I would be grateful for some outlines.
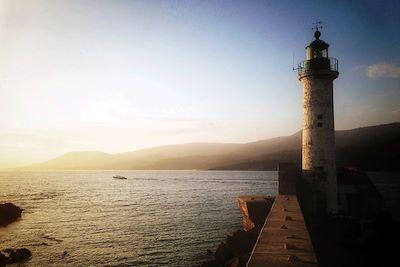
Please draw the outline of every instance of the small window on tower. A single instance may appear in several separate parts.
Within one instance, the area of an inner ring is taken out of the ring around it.
[[[323,123],[322,122],[318,122],[317,125],[317,127],[322,127],[323,125]]]
[[[319,120],[323,119],[323,115],[322,114],[318,114],[317,117],[318,121]]]

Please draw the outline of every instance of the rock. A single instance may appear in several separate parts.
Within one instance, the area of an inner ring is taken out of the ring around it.
[[[0,226],[5,226],[15,221],[19,218],[21,217],[22,209],[15,205],[11,203],[3,203],[5,204],[0,204]]]
[[[32,254],[30,250],[26,248],[22,248],[14,251],[9,254],[9,263],[14,263],[28,260],[31,258]]]
[[[214,259],[207,261],[202,263],[201,267],[238,267],[245,266],[248,260],[258,236],[261,229],[260,227],[256,227],[248,231],[238,230],[231,235],[227,236],[226,242],[221,242],[214,254]],[[207,254],[209,254],[210,250],[207,250]]]
[[[227,263],[224,265],[231,267],[239,267],[240,265],[240,261],[238,257],[236,256],[234,257]]]
[[[0,267],[2,266],[6,266],[6,264],[11,264],[28,260],[32,257],[32,254],[30,250],[26,248],[17,249],[15,250],[11,248],[8,248],[3,250],[4,254],[0,252]]]
[[[5,266],[6,262],[7,262],[7,258],[4,254],[0,252],[0,267]]]
[[[201,267],[245,267],[258,237],[260,231],[275,199],[274,197],[258,196],[242,196],[238,198],[239,206],[242,212],[244,219],[249,219],[243,221],[244,230],[238,230],[231,235],[227,235],[226,242],[221,242],[214,254],[214,259],[209,260],[201,264]],[[210,256],[210,250],[207,250],[207,255]],[[244,223],[249,221],[249,224]]]

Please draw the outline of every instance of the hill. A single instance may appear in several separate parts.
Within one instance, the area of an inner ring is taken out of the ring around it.
[[[291,135],[242,144],[220,143],[195,143],[160,146],[131,152],[116,154],[109,154],[101,152],[71,152],[46,162],[25,167],[24,169],[104,169],[194,169],[253,170],[276,170],[276,163],[280,161],[296,161],[299,165],[301,161],[301,131]],[[373,126],[341,131],[336,131],[337,162],[339,166],[350,166],[372,171],[381,170],[400,170],[400,123],[393,123],[384,125]]]

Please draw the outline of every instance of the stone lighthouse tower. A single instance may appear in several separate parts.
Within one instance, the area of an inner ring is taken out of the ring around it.
[[[313,40],[306,48],[306,60],[300,63],[298,67],[298,78],[302,85],[303,89],[303,119],[302,142],[302,166],[303,178],[315,191],[314,201],[317,210],[330,213],[336,213],[338,208],[337,197],[337,185],[336,168],[335,145],[334,119],[333,104],[333,80],[338,77],[338,63],[337,59],[329,58],[328,53],[329,44],[320,39],[321,34],[317,26]]]

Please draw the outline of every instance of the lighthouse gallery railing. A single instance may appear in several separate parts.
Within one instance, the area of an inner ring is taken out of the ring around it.
[[[298,69],[297,67],[298,73],[298,75],[301,75],[308,71],[316,70],[316,68],[313,68],[312,60],[304,60],[298,64]],[[329,59],[329,70],[332,71],[338,71],[338,60],[335,58],[326,58],[324,59]],[[321,67],[323,68],[318,68],[319,70],[328,69],[327,60],[322,62],[327,64],[321,64]]]

